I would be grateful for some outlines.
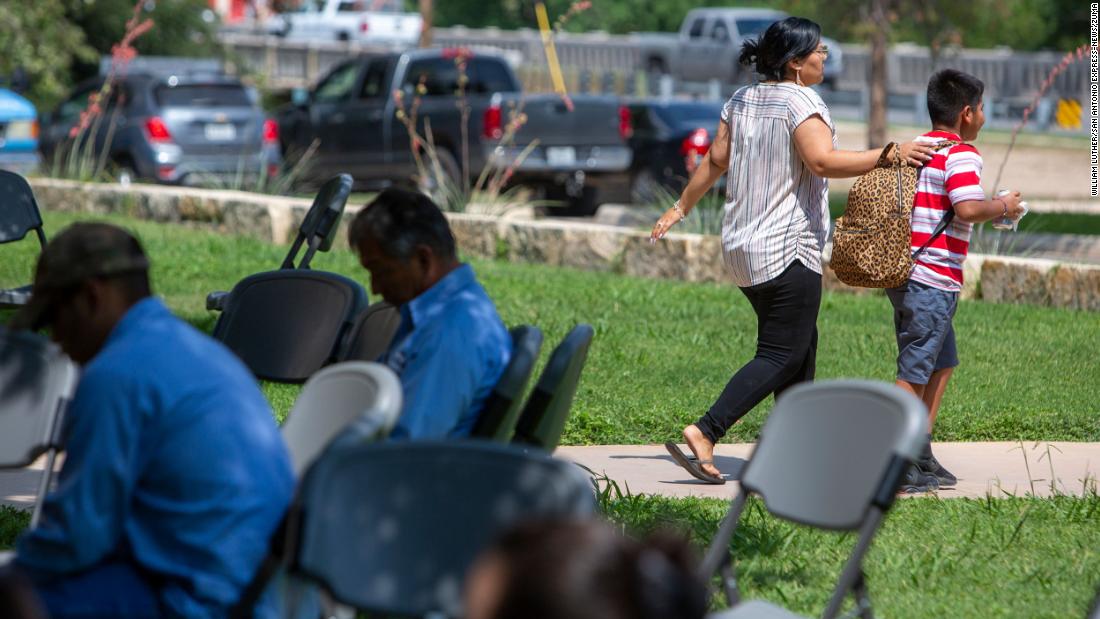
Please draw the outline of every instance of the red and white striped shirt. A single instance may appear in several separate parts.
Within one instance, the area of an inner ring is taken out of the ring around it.
[[[912,251],[916,251],[926,243],[949,208],[962,201],[986,199],[980,183],[983,161],[977,149],[969,144],[958,144],[936,152],[920,174],[912,212]],[[957,292],[961,290],[963,281],[963,263],[967,255],[972,225],[955,217],[942,234],[934,240],[919,257],[910,276],[912,280],[947,291]],[[916,138],[917,142],[936,143],[948,140],[962,141],[958,135],[943,131],[932,131]]]

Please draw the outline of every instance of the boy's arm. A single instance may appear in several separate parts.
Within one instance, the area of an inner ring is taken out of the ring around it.
[[[969,144],[960,144],[951,148],[946,159],[944,188],[959,219],[968,223],[980,223],[1004,216],[1017,219],[1024,210],[1019,206],[1020,198],[1019,192],[1012,192],[1006,195],[987,199],[980,185],[980,179],[983,161],[976,148]]]

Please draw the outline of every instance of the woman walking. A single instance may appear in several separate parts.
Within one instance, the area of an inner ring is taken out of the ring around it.
[[[714,142],[677,201],[654,225],[650,240],[657,241],[687,215],[724,172],[727,176],[725,212],[722,229],[723,259],[734,281],[747,297],[759,320],[756,356],[736,372],[710,410],[682,433],[695,458],[686,457],[673,442],[666,445],[675,460],[695,477],[709,483],[725,483],[713,460],[714,446],[731,426],[769,394],[778,395],[790,386],[814,378],[817,337],[816,323],[821,297],[821,253],[828,234],[828,178],[854,177],[870,171],[879,159],[880,149],[859,152],[838,150],[835,130],[827,106],[810,86],[821,83],[828,49],[821,45],[819,25],[805,18],[791,17],[772,24],[760,38],[744,43],[739,59],[742,65],[752,65],[764,80],[739,89],[724,106]],[[930,147],[912,142],[900,146],[901,158],[917,167],[932,157]]]

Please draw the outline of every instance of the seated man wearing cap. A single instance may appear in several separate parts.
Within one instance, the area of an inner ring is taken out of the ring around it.
[[[294,483],[288,455],[269,407],[248,370],[227,348],[172,315],[160,300],[150,296],[147,259],[138,241],[123,229],[108,224],[78,223],[61,232],[44,249],[37,264],[31,300],[13,319],[13,327],[48,329],[64,351],[84,369],[67,414],[63,433],[66,455],[56,490],[45,499],[40,523],[18,539],[14,568],[28,575],[51,617],[224,617],[253,575],[268,548],[268,542],[291,499]],[[261,616],[272,609],[260,604]]]
[[[418,439],[463,437],[470,435],[488,395],[499,380],[511,356],[512,341],[493,304],[477,280],[472,267],[457,260],[455,241],[447,220],[432,200],[421,194],[398,189],[387,189],[358,213],[349,227],[349,243],[370,275],[372,292],[400,310],[400,323],[387,352],[380,359],[400,376],[405,406],[390,437]]]

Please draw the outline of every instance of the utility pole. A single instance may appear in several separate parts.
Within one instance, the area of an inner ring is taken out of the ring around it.
[[[433,17],[434,13],[433,0],[418,0],[419,11],[422,18],[422,31],[420,34],[418,46],[421,48],[431,47],[432,41]]]

